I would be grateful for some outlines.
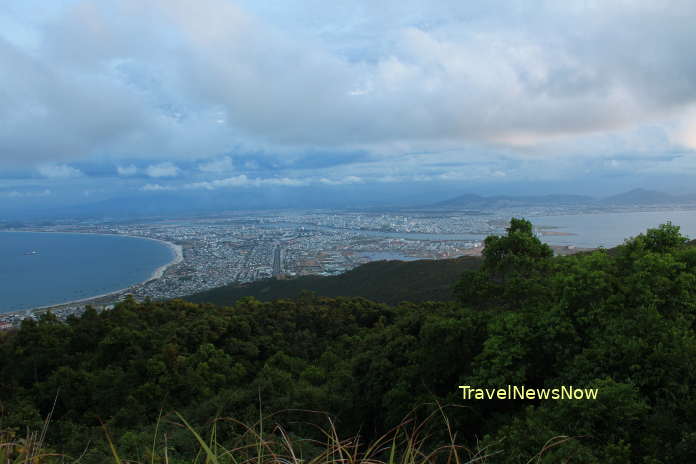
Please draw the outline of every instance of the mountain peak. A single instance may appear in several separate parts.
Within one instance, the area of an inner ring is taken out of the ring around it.
[[[604,203],[617,204],[634,204],[639,203],[644,204],[667,203],[673,202],[678,199],[672,195],[662,192],[640,188],[636,188],[626,192],[608,197],[604,199]]]

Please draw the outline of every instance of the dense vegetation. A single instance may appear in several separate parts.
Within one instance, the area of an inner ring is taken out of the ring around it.
[[[172,456],[191,456],[198,445],[189,433],[167,419],[176,410],[199,430],[207,430],[212,417],[230,417],[254,424],[262,413],[285,411],[268,420],[283,423],[293,436],[321,438],[307,422],[318,418],[307,410],[329,412],[340,436],[358,434],[372,441],[411,414],[418,421],[442,404],[453,431],[471,447],[502,451],[488,458],[488,462],[528,463],[553,437],[561,437],[540,456],[541,462],[652,463],[696,462],[696,248],[688,245],[675,226],[667,224],[631,239],[611,253],[601,251],[565,257],[553,257],[550,249],[535,238],[527,221],[513,219],[506,236],[487,238],[482,267],[461,275],[454,301],[407,303],[391,306],[361,298],[327,298],[305,293],[296,299],[263,302],[247,297],[228,307],[180,301],[135,303],[131,299],[102,314],[90,311],[63,324],[49,315],[37,322],[25,321],[19,331],[4,334],[0,346],[0,393],[2,412],[0,429],[41,429],[42,419],[53,410],[47,440],[55,450],[77,455],[92,443],[82,462],[101,462],[107,452],[101,422],[105,422],[122,455],[138,458],[166,433]],[[502,387],[508,384],[531,387],[597,387],[597,400],[463,400],[458,386]],[[221,422],[215,432],[218,441],[233,446],[241,431],[233,422]],[[448,442],[447,433],[434,431],[430,440]],[[155,435],[155,422],[162,411],[165,416]]]
[[[478,269],[481,264],[481,258],[464,256],[454,259],[439,260],[397,261],[378,261],[365,264],[357,268],[336,276],[305,276],[284,280],[268,279],[243,285],[233,284],[220,287],[185,297],[187,301],[225,305],[230,304],[241,298],[251,296],[262,301],[268,301],[281,298],[296,298],[304,291],[310,291],[320,296],[335,297],[359,296],[378,302],[390,304],[397,304],[403,301],[417,302],[432,301],[450,301],[454,299],[452,290],[463,272]]]

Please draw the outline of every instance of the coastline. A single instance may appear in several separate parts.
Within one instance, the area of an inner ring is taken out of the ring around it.
[[[147,279],[124,288],[101,294],[79,299],[47,305],[0,313],[0,317],[17,316],[28,316],[36,312],[40,312],[80,304],[87,304],[101,299],[123,294],[134,288],[162,278],[167,269],[182,262],[183,260],[183,250],[182,246],[168,241],[154,238],[134,235],[107,233],[83,232],[60,232],[38,231],[7,231],[11,232],[55,233],[79,234],[84,235],[108,235],[122,237],[128,237],[155,241],[163,244],[171,250],[174,256],[171,261],[157,268],[153,272]]]
[[[183,250],[182,246],[163,240],[145,237],[139,237],[144,238],[151,240],[157,241],[164,244],[170,248],[174,254],[173,260],[166,264],[161,266],[155,270],[151,276],[146,280],[138,284],[133,285],[142,285],[154,280],[160,279],[164,274],[167,269],[182,262],[183,260]],[[117,233],[112,235],[118,235]],[[127,288],[134,287],[131,286]]]

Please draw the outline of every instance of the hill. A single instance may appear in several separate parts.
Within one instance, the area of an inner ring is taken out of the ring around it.
[[[530,196],[503,196],[499,195],[486,197],[473,194],[465,194],[434,204],[433,208],[448,208],[481,209],[481,210],[496,209],[508,207],[531,206],[548,206],[593,204],[597,201],[592,197],[580,195],[552,195]]]
[[[517,196],[511,195],[481,196],[474,194],[465,194],[430,205],[430,209],[456,209],[491,210],[514,207],[563,206],[598,206],[602,207],[623,206],[644,206],[693,204],[696,200],[696,195],[674,195],[657,191],[638,188],[622,193],[602,198],[597,198],[581,195],[563,195]]]
[[[396,304],[402,301],[447,301],[453,298],[452,288],[464,271],[479,269],[482,260],[477,257],[461,257],[454,259],[439,260],[397,261],[378,261],[365,264],[338,276],[306,276],[284,280],[269,279],[244,285],[232,284],[192,295],[183,298],[192,302],[202,302],[225,305],[233,303],[240,298],[251,296],[263,301],[268,301],[279,298],[293,298],[299,296],[302,291],[310,291],[318,295],[328,297],[346,296],[347,297],[358,296],[382,303]]]
[[[670,204],[685,202],[690,197],[676,196],[657,191],[642,189],[634,189],[627,192],[611,196],[603,199],[602,203],[609,205],[636,205],[640,204],[645,205]]]

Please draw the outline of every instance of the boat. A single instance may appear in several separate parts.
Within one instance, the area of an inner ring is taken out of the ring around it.
[[[34,250],[30,251],[28,251],[23,254],[27,255],[38,255],[39,253],[38,251]]]

